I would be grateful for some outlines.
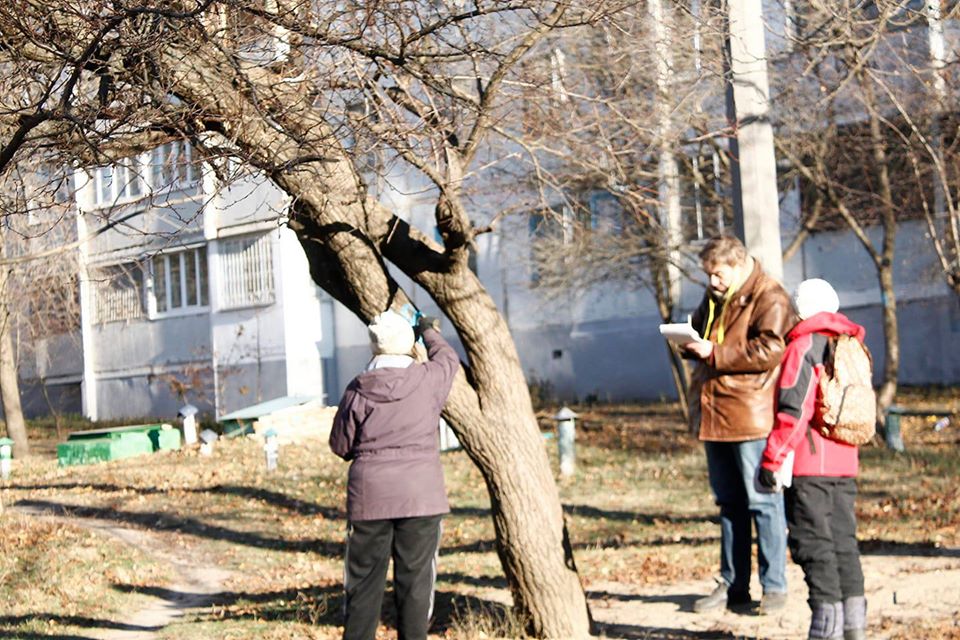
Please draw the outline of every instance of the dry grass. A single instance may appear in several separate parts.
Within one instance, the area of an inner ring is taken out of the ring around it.
[[[163,453],[144,458],[61,470],[49,457],[16,462],[14,478],[2,492],[5,505],[20,503],[51,514],[69,513],[80,522],[106,522],[137,530],[159,532],[169,547],[162,553],[187,553],[199,564],[216,565],[232,571],[212,605],[198,608],[160,634],[165,638],[339,638],[340,582],[346,465],[331,455],[322,441],[283,447],[278,472],[266,473],[257,441],[222,441],[211,458],[191,452]],[[674,406],[659,404],[580,408],[577,475],[558,481],[578,565],[586,587],[604,582],[661,583],[705,578],[715,571],[717,532],[701,447],[688,437]],[[99,534],[7,512],[0,527],[0,596],[0,633],[13,637],[79,637],[92,628],[107,628],[140,605],[140,595],[168,587],[172,578],[150,556]],[[959,424],[938,432],[904,418],[907,454],[896,456],[876,447],[865,449],[858,508],[865,549],[891,545],[923,552],[941,546],[960,547],[960,503],[956,483]],[[453,513],[445,520],[435,630],[443,638],[519,637],[521,626],[509,615],[483,481],[464,453],[443,455]],[[381,637],[394,637],[392,607],[386,598]],[[956,396],[948,390],[937,396],[910,397],[909,401],[947,402]],[[545,439],[546,452],[556,466],[556,441]]]

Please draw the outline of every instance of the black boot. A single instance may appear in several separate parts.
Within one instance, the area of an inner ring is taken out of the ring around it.
[[[811,602],[812,617],[808,636],[808,640],[841,640],[844,636],[843,626],[844,622],[844,613],[843,604],[839,602],[831,603]]]
[[[854,596],[843,599],[843,634],[844,640],[865,640],[866,636],[865,632],[866,622],[867,603],[864,596]]]

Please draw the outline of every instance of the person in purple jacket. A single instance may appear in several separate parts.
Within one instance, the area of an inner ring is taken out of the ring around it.
[[[348,530],[344,564],[344,639],[373,639],[376,635],[389,560],[393,559],[398,636],[399,640],[426,639],[432,613],[437,556],[443,515],[449,512],[439,451],[438,427],[441,413],[459,366],[459,357],[440,335],[438,320],[423,316],[416,326],[426,348],[426,362],[416,359],[414,328],[399,314],[388,310],[376,317],[368,327],[374,356],[365,370],[347,386],[334,419],[329,444],[333,452],[351,463],[348,476],[347,497]]]

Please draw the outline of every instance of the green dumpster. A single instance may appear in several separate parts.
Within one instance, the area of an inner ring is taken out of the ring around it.
[[[58,445],[57,450],[59,465],[65,466],[120,459],[166,449],[180,449],[180,432],[167,423],[158,423],[81,431],[70,434],[67,441]]]

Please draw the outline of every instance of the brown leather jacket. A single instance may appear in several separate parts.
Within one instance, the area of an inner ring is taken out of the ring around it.
[[[714,322],[709,335],[704,337],[714,342],[714,349],[708,361],[698,361],[693,371],[689,396],[691,428],[700,440],[737,442],[765,438],[773,427],[775,396],[780,362],[785,349],[784,337],[797,320],[789,296],[778,282],[763,272],[756,259],[752,272],[719,313],[725,330],[724,342],[717,345],[719,321]],[[703,335],[708,315],[708,291],[692,318],[693,325]]]

